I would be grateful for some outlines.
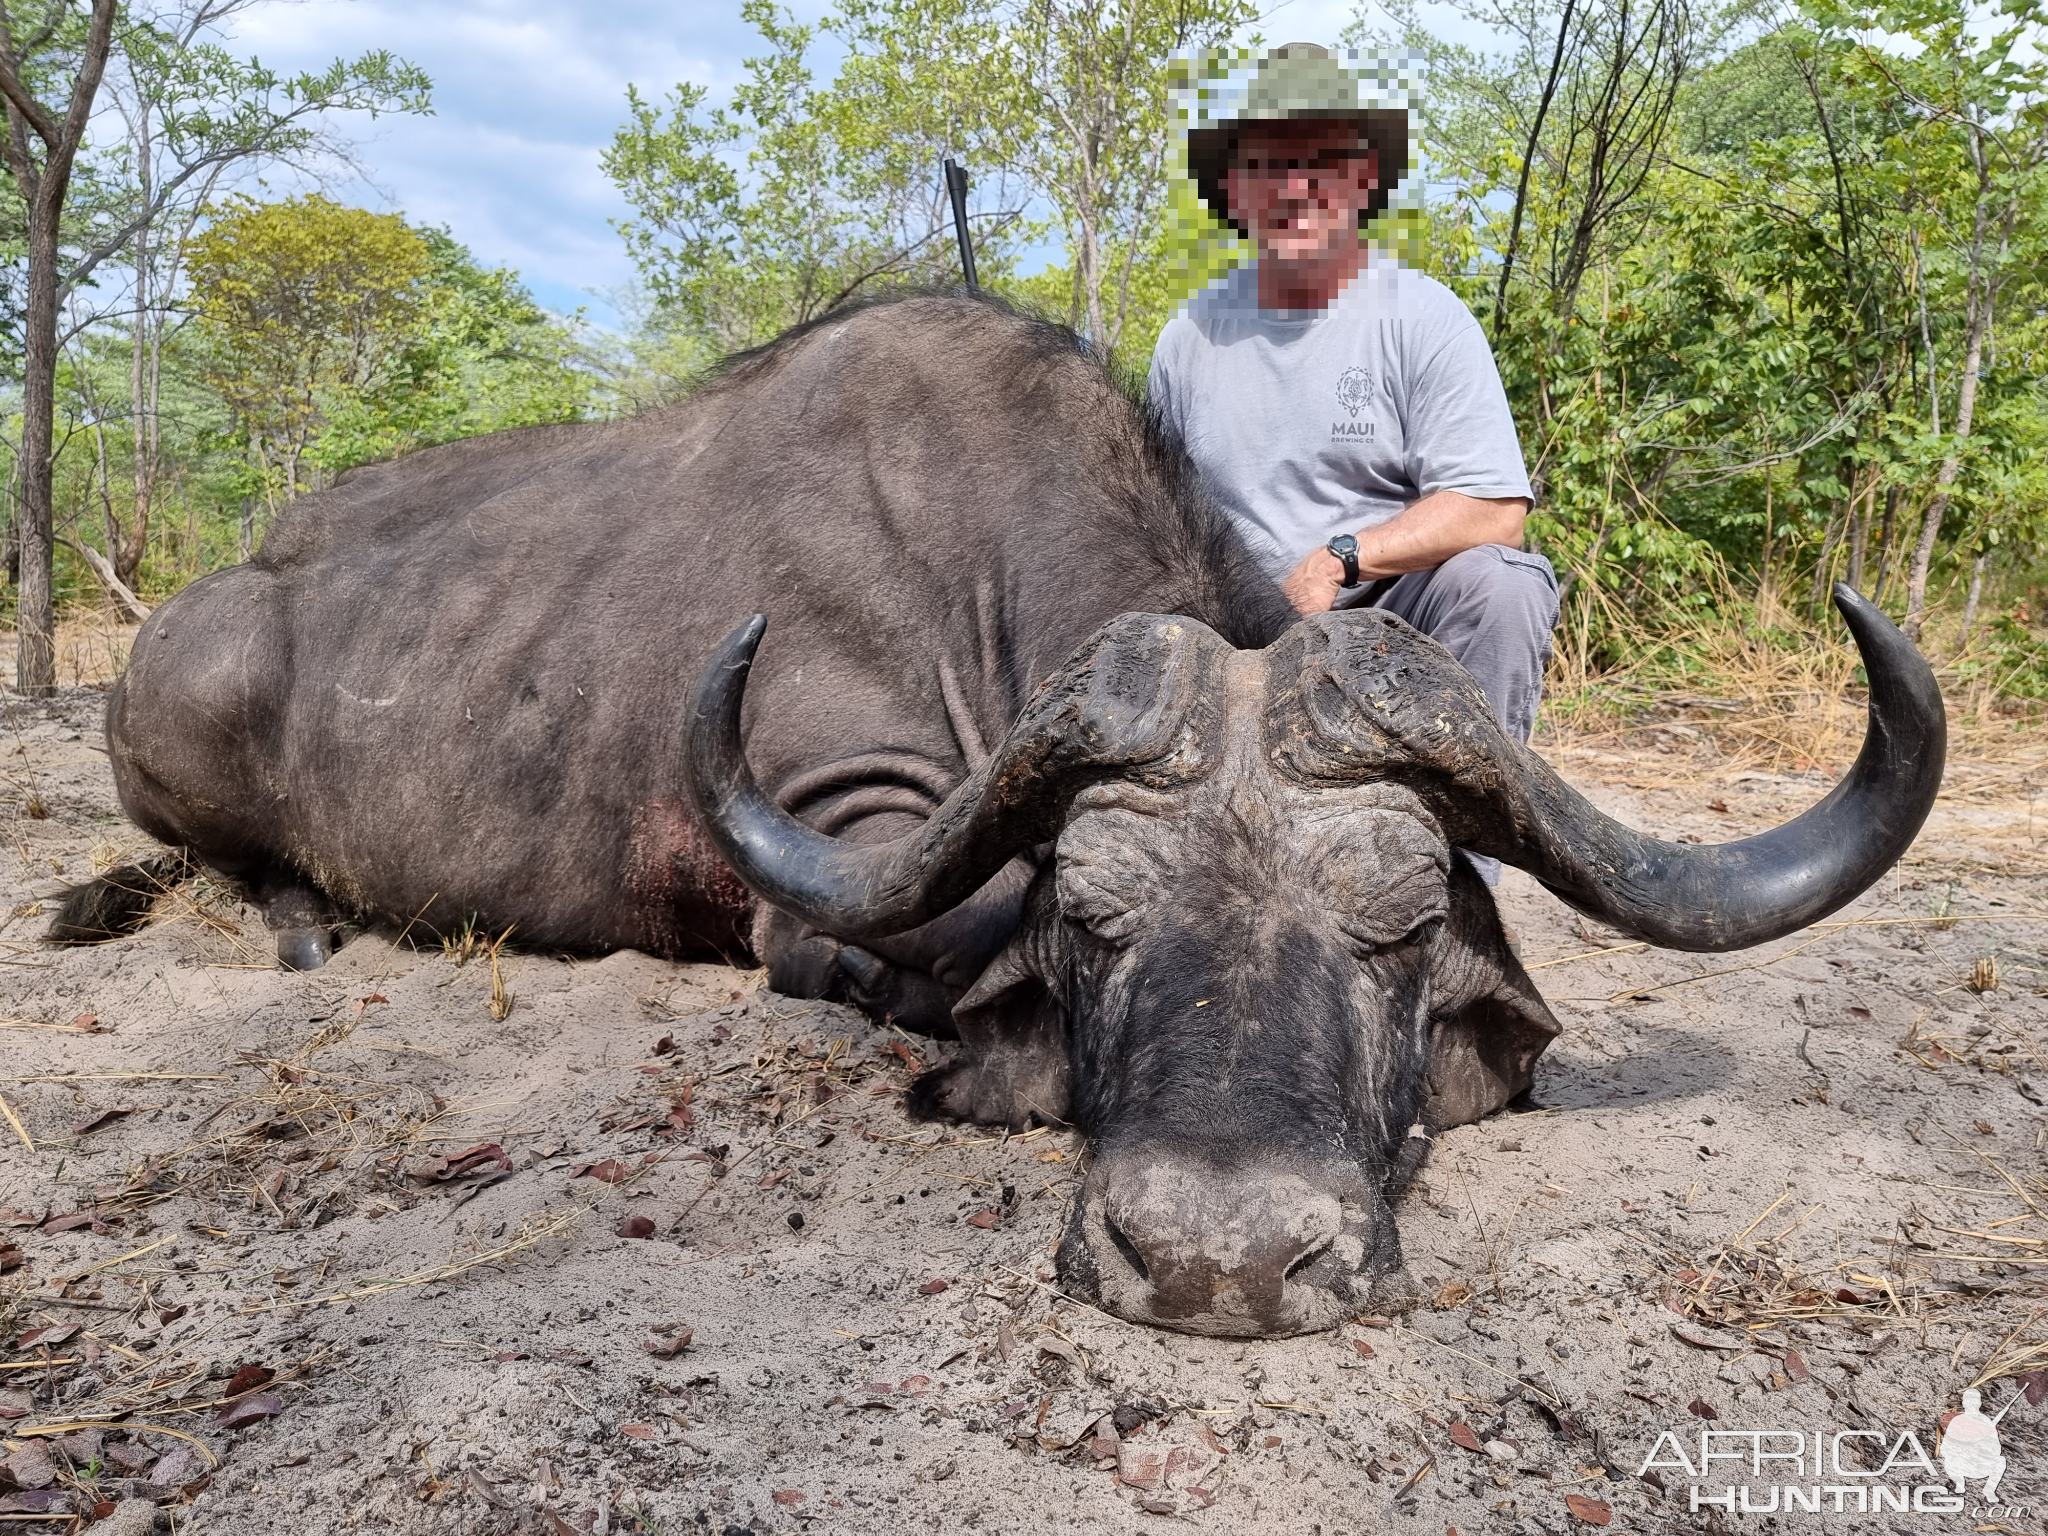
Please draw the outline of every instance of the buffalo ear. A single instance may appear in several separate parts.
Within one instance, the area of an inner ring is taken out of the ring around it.
[[[1535,1062],[1562,1029],[1528,974],[1507,947],[1491,892],[1462,855],[1453,856],[1449,916],[1433,950],[1431,1060],[1426,1076],[1423,1123],[1431,1134],[1494,1114],[1532,1086]]]
[[[1065,1124],[1068,1116],[1071,1073],[1064,1016],[1046,983],[1039,957],[1044,944],[1054,942],[1059,923],[1053,876],[1041,873],[1026,897],[1024,916],[1015,934],[956,1005],[953,1016],[963,1046],[951,1059],[919,1077],[905,1106],[915,1118],[961,1120],[1022,1131],[1032,1123]]]

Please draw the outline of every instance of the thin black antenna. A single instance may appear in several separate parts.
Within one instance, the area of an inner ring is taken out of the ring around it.
[[[966,218],[967,175],[963,167],[949,157],[943,161],[946,185],[950,200],[966,288],[971,294],[980,292],[971,240]]]

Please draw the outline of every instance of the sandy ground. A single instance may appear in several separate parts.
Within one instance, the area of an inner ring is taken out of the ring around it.
[[[714,966],[424,950],[365,934],[310,977],[275,971],[255,915],[200,888],[138,938],[66,953],[36,943],[56,892],[142,843],[117,812],[99,739],[102,695],[77,688],[44,705],[0,702],[0,1437],[0,1507],[20,1530],[57,1530],[97,1508],[108,1531],[283,1532],[1127,1531],[1182,1524],[1236,1533],[1762,1530],[2041,1531],[2048,1498],[2048,1403],[2020,1400],[1999,1425],[2008,1466],[1998,1508],[1857,1511],[1876,1496],[1936,1483],[1913,1458],[1977,1379],[1995,1413],[2048,1358],[2044,840],[2025,775],[1963,765],[1912,858],[1837,922],[1742,956],[1688,957],[1620,944],[1511,872],[1503,903],[1567,1031],[1539,1070],[1536,1109],[1447,1134],[1399,1216],[1410,1265],[1434,1299],[1413,1314],[1280,1343],[1194,1340],[1126,1325],[1059,1296],[1049,1256],[1082,1149],[1051,1130],[1005,1140],[908,1123],[898,1094],[932,1047]],[[1607,809],[1659,834],[1721,840],[1783,819],[1824,792],[1825,777],[1743,772],[1685,729],[1557,759]],[[1740,1455],[1694,1477],[1702,1430],[1804,1432],[1800,1463],[1755,1464],[1741,1434],[1713,1442]],[[1803,1499],[1766,1516],[1690,1505],[1737,1485],[1776,1504],[1785,1483]],[[1813,1436],[1841,1446],[1841,1467],[1814,1474]]]

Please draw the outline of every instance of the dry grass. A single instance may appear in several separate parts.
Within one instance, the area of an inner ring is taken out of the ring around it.
[[[1556,655],[1546,681],[1544,750],[1564,755],[1636,743],[1645,731],[1711,742],[1731,773],[1751,769],[1777,773],[1844,772],[1862,744],[1866,719],[1865,690],[1854,681],[1861,659],[1837,618],[1815,623],[1771,589],[1743,604],[1732,590],[1722,593],[1725,611],[1747,617],[1655,631],[1606,594],[1582,586],[1558,633]],[[1938,617],[1922,636],[1948,699],[1951,763],[1964,771],[1948,785],[1950,799],[1993,800],[2028,794],[2048,779],[2048,717],[2001,697],[2001,679],[1975,669],[1988,629],[1960,649]],[[1639,659],[1617,669],[1599,665],[1600,649],[1617,644]]]
[[[1705,1336],[1707,1347],[1732,1348],[1799,1324],[1830,1322],[1867,1335],[1882,1327],[1924,1322],[1946,1309],[1991,1299],[2005,1311],[2014,1298],[2048,1292],[2048,1183],[2039,1175],[2017,1178],[1998,1161],[1937,1126],[1928,1127],[1947,1147],[1979,1157],[1998,1184],[1968,1191],[1976,1202],[2013,1201],[2011,1210],[1972,1216],[1967,1226],[1931,1218],[1914,1205],[1901,1221],[1884,1257],[1862,1254],[1800,1260],[1792,1256],[1788,1242],[1823,1206],[1798,1211],[1789,1188],[1742,1231],[1708,1255],[1687,1255],[1629,1234],[1663,1258],[1663,1302],[1671,1311],[1729,1331]],[[2048,1311],[2043,1308],[1996,1350],[1979,1381],[2040,1368],[2048,1341],[2021,1339]],[[1948,1187],[1929,1185],[1930,1199]]]
[[[436,1138],[438,1125],[451,1110],[444,1101],[409,1083],[372,1080],[322,1066],[321,1055],[348,1038],[381,998],[372,993],[338,1009],[307,1042],[283,1057],[242,1052],[241,1062],[263,1074],[263,1086],[226,1101],[198,1123],[202,1137],[128,1170],[123,1181],[97,1190],[93,1209],[104,1220],[179,1197],[196,1199],[220,1214],[245,1213],[285,1229],[316,1227],[352,1209],[367,1189],[381,1187],[406,1204],[402,1157]]]
[[[59,616],[56,631],[57,678],[60,686],[105,686],[117,679],[126,667],[139,626],[123,622],[108,608],[72,608]],[[0,686],[14,687],[17,636],[11,625],[0,626]]]

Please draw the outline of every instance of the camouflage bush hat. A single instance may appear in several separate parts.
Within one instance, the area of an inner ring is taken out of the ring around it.
[[[1249,233],[1229,214],[1225,177],[1247,124],[1286,120],[1327,120],[1356,122],[1362,139],[1376,150],[1378,184],[1362,222],[1381,212],[1408,170],[1410,151],[1409,115],[1406,105],[1388,105],[1385,94],[1375,88],[1375,70],[1349,67],[1318,44],[1296,42],[1275,49],[1260,62],[1246,86],[1244,104],[1225,119],[1190,127],[1187,136],[1188,171],[1202,199],[1221,220],[1242,235]]]

